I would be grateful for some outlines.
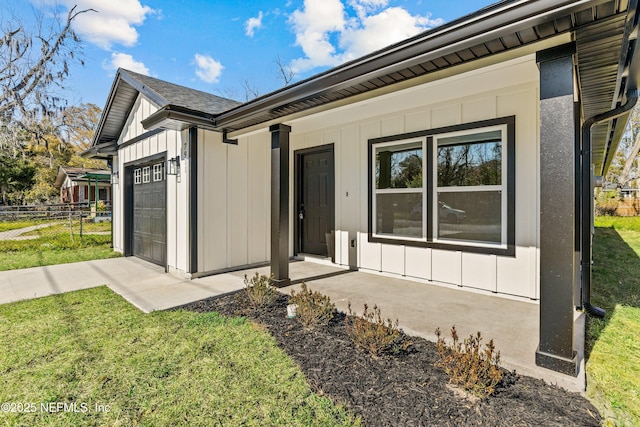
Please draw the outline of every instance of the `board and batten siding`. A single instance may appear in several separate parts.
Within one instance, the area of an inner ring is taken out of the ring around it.
[[[198,130],[198,272],[202,273],[218,271],[266,262],[270,259],[269,235],[270,231],[270,142],[269,135],[265,133],[240,138],[237,145],[223,143],[221,134],[204,130]]]
[[[330,112],[291,123],[292,159],[295,150],[334,143],[336,184],[336,226],[335,258],[337,264],[442,283],[535,299],[539,299],[538,276],[539,219],[538,215],[539,183],[538,73],[534,56],[530,56],[404,90]],[[501,256],[368,242],[368,139],[508,116],[516,116],[516,202],[515,256]],[[291,218],[294,218],[293,193],[295,179],[291,176]],[[290,246],[293,252],[293,223]],[[355,239],[355,249],[351,243]]]
[[[126,180],[124,174],[126,164],[139,161],[154,155],[164,153],[166,159],[180,155],[181,147],[188,142],[188,131],[181,132],[170,130],[166,130],[148,138],[121,148],[113,159],[113,166],[119,173],[118,183],[113,185],[113,240],[114,250],[124,253],[124,199],[123,188]],[[167,268],[171,271],[181,274],[187,271],[188,255],[188,232],[188,171],[189,163],[187,159],[182,159],[180,180],[175,176],[166,176],[167,183],[167,210],[166,214],[167,226]],[[158,110],[145,96],[139,95],[126,123],[118,143],[120,145],[144,134],[145,131],[141,124],[142,120]]]

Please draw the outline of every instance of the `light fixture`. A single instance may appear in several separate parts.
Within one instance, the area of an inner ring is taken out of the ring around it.
[[[176,156],[176,157],[168,159],[167,162],[167,175],[176,175],[176,176],[180,174],[180,160],[179,156]]]
[[[111,184],[118,184],[119,182],[119,171],[115,170],[117,171],[113,171],[111,177]]]

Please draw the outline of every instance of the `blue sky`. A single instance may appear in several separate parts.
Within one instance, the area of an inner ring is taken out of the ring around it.
[[[82,9],[91,8],[99,12],[80,15],[73,26],[84,43],[84,67],[77,64],[72,67],[66,96],[71,104],[88,101],[104,107],[116,70],[119,66],[175,83],[243,101],[247,95],[246,86],[264,95],[283,86],[275,59],[295,72],[295,80],[302,79],[344,62],[475,11],[494,2],[490,0],[256,0],[250,1],[182,0],[14,0],[13,7],[26,17],[33,16],[32,8],[50,11],[54,5],[63,13],[76,4]]]

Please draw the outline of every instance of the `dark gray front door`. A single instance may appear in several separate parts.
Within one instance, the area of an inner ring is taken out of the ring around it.
[[[134,167],[132,171],[133,175],[133,255],[163,266],[166,266],[166,183],[163,159],[152,164]]]
[[[334,228],[335,206],[334,163],[333,145],[304,151],[297,154],[298,167],[298,218],[299,252],[323,256],[329,256],[327,240]]]

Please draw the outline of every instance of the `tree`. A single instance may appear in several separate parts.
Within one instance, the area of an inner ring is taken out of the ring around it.
[[[281,55],[277,55],[275,60],[278,70],[278,76],[282,80],[284,88],[285,86],[286,88],[295,77],[295,73],[294,72],[289,64],[285,64],[280,56]]]
[[[81,49],[80,41],[71,27],[73,20],[79,15],[94,9],[80,10],[79,12],[75,6],[69,10],[65,20],[58,18],[49,26],[45,25],[41,16],[36,16],[36,28],[30,28],[17,17],[2,20],[0,40],[0,125],[9,124],[14,120],[21,123],[26,118],[48,117],[59,112],[64,108],[66,101],[55,94],[55,88],[63,88],[63,82],[69,75],[69,67],[70,61],[76,60],[76,55]]]
[[[640,178],[639,169],[638,153],[640,152],[640,109],[637,107],[632,110],[626,131],[615,154],[609,169],[604,183],[610,185],[615,185],[619,188],[624,188],[632,186],[632,182]]]

